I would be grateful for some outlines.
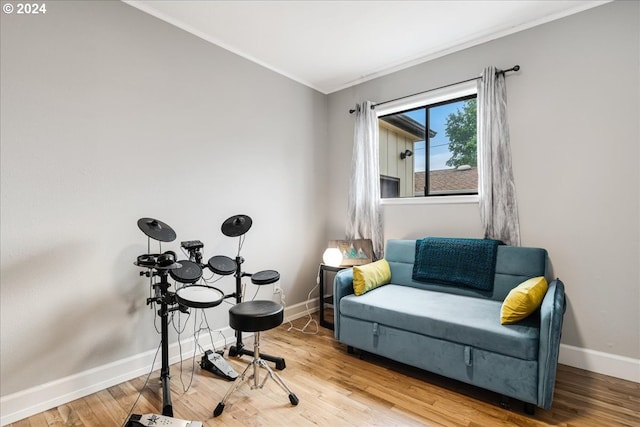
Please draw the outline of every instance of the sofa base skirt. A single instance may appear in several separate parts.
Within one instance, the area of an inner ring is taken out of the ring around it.
[[[529,403],[537,404],[537,387],[538,363],[534,360],[523,360],[456,343],[395,328],[372,322],[340,315],[339,341],[347,345],[412,366],[489,390]]]

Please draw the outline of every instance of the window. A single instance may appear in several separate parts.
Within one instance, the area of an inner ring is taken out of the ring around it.
[[[381,198],[463,195],[478,194],[477,145],[476,84],[469,82],[397,101],[390,105],[384,104],[376,108],[379,125]],[[394,190],[389,192],[389,184],[394,180]]]
[[[400,197],[400,185],[399,187],[400,182],[399,178],[380,175],[381,195],[382,198],[395,198]]]

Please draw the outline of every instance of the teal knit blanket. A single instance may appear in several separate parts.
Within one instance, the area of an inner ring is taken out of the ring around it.
[[[446,238],[427,237],[416,241],[415,259],[412,276],[414,280],[425,282],[436,282],[451,285],[469,287],[492,292],[494,280],[497,249],[501,242],[496,240],[480,239]]]

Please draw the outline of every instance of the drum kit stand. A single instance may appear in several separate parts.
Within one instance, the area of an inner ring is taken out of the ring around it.
[[[275,283],[281,278],[276,270],[266,270],[255,273],[247,273],[242,271],[243,258],[240,254],[245,235],[252,226],[252,219],[246,215],[236,215],[225,220],[220,229],[225,236],[239,238],[238,252],[235,259],[220,255],[211,257],[205,265],[202,261],[202,253],[203,243],[197,240],[181,242],[181,247],[189,253],[189,260],[177,260],[176,252],[170,251],[151,253],[151,239],[161,242],[173,242],[176,238],[176,232],[164,222],[151,218],[140,218],[137,223],[140,230],[148,237],[147,254],[140,255],[134,263],[138,267],[147,268],[139,274],[150,278],[153,295],[146,299],[147,305],[158,304],[159,308],[156,314],[161,318],[161,369],[160,373],[163,401],[162,416],[173,417],[170,389],[169,352],[168,341],[169,315],[175,311],[189,314],[189,308],[202,309],[216,307],[228,298],[235,298],[236,303],[242,302],[242,277],[249,277],[254,285],[265,285]],[[201,367],[230,380],[235,379],[238,375],[226,362],[221,354],[211,351],[206,351],[201,360]],[[234,274],[236,287],[234,293],[226,295],[218,288],[197,283],[202,276],[203,268],[207,268],[215,274],[223,276]],[[236,344],[229,349],[229,356],[253,355],[253,350],[245,349],[243,344],[241,331],[236,331]],[[283,358],[260,354],[263,359],[273,362],[279,371],[287,367]],[[169,290],[171,286],[168,276],[183,285],[173,292]]]

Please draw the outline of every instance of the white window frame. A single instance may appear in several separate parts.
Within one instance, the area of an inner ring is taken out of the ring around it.
[[[477,80],[466,82],[453,85],[381,104],[375,108],[376,114],[378,119],[383,116],[424,106],[448,101],[467,96],[477,94]],[[405,197],[381,199],[381,205],[410,205],[433,204],[458,204],[479,203],[479,199],[478,195],[445,195],[447,196],[411,197]]]

